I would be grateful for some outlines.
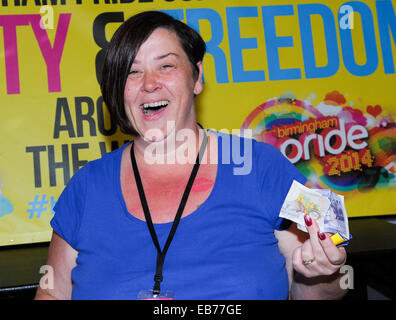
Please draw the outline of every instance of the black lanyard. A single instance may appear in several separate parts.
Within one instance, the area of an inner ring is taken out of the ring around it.
[[[155,283],[153,290],[153,294],[157,295],[160,294],[160,284],[163,279],[162,271],[166,254],[177,228],[184,209],[197,173],[207,144],[207,136],[205,130],[203,130],[204,134],[203,140],[192,171],[183,195],[169,234],[163,250],[161,250],[151,217],[140,176],[134,152],[134,143],[132,143],[130,153],[132,165],[141,203],[144,213],[147,225],[151,235],[154,244],[157,250],[157,255],[156,272],[154,278]]]

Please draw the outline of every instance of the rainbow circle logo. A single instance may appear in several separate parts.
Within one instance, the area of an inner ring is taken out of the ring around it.
[[[329,188],[343,195],[364,192],[377,187],[396,187],[396,123],[390,115],[386,115],[381,106],[363,105],[356,106],[352,101],[348,102],[344,95],[336,91],[326,94],[325,99],[314,106],[309,99],[303,101],[298,99],[290,92],[268,100],[251,111],[241,126],[241,134],[248,129],[252,130],[252,135],[254,139],[276,146],[308,179],[315,188]]]

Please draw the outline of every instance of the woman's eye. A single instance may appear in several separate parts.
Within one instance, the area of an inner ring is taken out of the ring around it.
[[[161,68],[161,69],[166,70],[173,68],[173,65],[169,64],[164,64],[166,65],[162,65]]]
[[[132,77],[136,77],[140,75],[141,72],[138,70],[131,70],[128,75]]]

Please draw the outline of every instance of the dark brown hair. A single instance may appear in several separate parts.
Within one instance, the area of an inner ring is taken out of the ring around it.
[[[140,47],[157,28],[164,28],[174,32],[178,36],[180,43],[188,58],[191,64],[194,76],[198,77],[199,71],[197,63],[202,60],[206,50],[205,43],[199,34],[193,29],[182,22],[175,19],[169,15],[159,11],[147,11],[135,15],[126,20],[117,30],[113,36],[107,49],[102,70],[100,83],[103,99],[110,111],[111,115],[118,123],[122,132],[128,134],[134,134],[136,133],[126,115],[124,107],[124,90],[129,71]]]

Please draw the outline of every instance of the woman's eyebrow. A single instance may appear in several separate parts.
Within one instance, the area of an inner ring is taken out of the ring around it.
[[[175,53],[171,52],[155,57],[154,59],[156,60],[160,60],[172,55],[177,56],[175,57],[179,57],[179,55]],[[132,64],[133,65],[142,63],[139,61],[141,60],[136,59],[135,58]]]
[[[177,57],[179,57],[179,55],[175,53],[171,52],[167,53],[166,54],[155,57],[155,60],[160,60],[165,58],[171,55],[173,55]]]

